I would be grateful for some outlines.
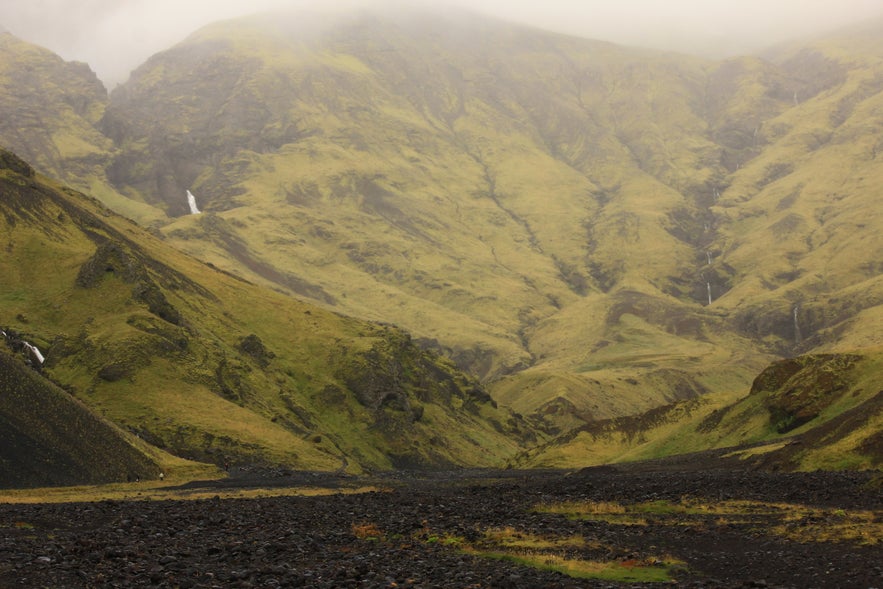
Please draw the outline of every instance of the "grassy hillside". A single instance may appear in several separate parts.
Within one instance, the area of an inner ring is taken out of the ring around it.
[[[803,49],[794,57],[732,59],[721,63],[623,48],[455,14],[439,19],[415,12],[392,16],[367,13],[340,21],[316,23],[279,16],[232,21],[205,28],[142,66],[127,85],[113,94],[106,119],[123,154],[116,164],[120,185],[176,215],[186,212],[183,194],[191,187],[211,216],[182,216],[163,230],[174,244],[224,268],[351,314],[400,324],[489,383],[496,399],[558,431],[580,421],[624,415],[708,392],[743,393],[757,373],[777,356],[866,345],[877,340],[862,312],[880,313],[877,214],[879,168],[874,160],[879,43],[854,44],[828,57],[825,47]]]
[[[536,467],[571,467],[650,459],[715,449],[732,448],[723,457],[744,461],[746,465],[787,470],[877,469],[883,464],[883,393],[879,385],[879,376],[883,367],[883,353],[878,347],[863,354],[826,354],[803,356],[774,363],[756,378],[748,396],[737,400],[718,395],[712,395],[659,407],[643,414],[598,422],[582,426],[526,452],[513,462],[518,465]]]
[[[346,318],[243,281],[176,252],[135,225],[79,193],[55,185],[35,175],[28,165],[4,151],[0,173],[0,216],[5,252],[0,267],[4,279],[0,292],[1,323],[45,352],[44,373],[92,410],[153,445],[178,456],[216,464],[231,463],[283,464],[299,468],[331,470],[342,467],[353,470],[454,465],[495,465],[516,452],[529,434],[513,416],[498,407],[478,384],[435,355],[418,349],[407,334],[394,327]]]
[[[58,179],[77,189],[94,195],[122,214],[145,223],[161,222],[166,216],[161,210],[122,196],[108,181],[107,173],[115,148],[112,141],[97,128],[108,102],[107,91],[86,63],[66,62],[48,50],[25,42],[6,32],[0,32],[0,123],[0,146],[14,151],[41,172]]]
[[[550,436],[667,406],[694,407],[687,421],[747,394],[756,376],[778,359],[825,354],[874,356],[883,319],[883,291],[880,141],[883,43],[874,27],[783,47],[762,56],[715,61],[620,47],[457,13],[363,11],[343,17],[279,14],[215,23],[149,60],[112,93],[99,119],[88,119],[107,146],[101,168],[115,196],[154,211],[155,236],[204,262],[135,295],[153,318],[90,328],[123,347],[131,334],[160,336],[189,355],[187,321],[210,315],[202,329],[220,342],[194,352],[211,358],[190,367],[206,396],[220,392],[231,404],[252,409],[249,391],[289,387],[329,393],[343,388],[353,420],[381,425],[387,457],[369,456],[365,463],[408,464],[408,439],[391,434],[404,424],[428,438],[447,418],[427,424],[418,393],[428,381],[412,367],[441,362],[419,350],[434,350],[482,382],[492,397]],[[333,325],[297,362],[320,363],[307,379],[290,373],[279,352],[319,314]],[[312,391],[292,409],[284,401],[262,402],[262,412],[328,413]],[[474,414],[469,390],[491,411],[480,388],[453,377],[458,394],[442,403]],[[201,295],[175,299],[191,281],[211,291],[231,316],[209,313]],[[123,386],[146,359],[95,365]],[[338,457],[359,444],[335,423],[338,438],[322,437],[325,455]],[[129,258],[86,237],[99,251],[91,265],[129,265]],[[156,421],[165,441],[193,439],[139,406],[130,411]],[[467,453],[475,446],[451,438],[448,449],[420,448],[418,454],[442,462],[446,452]],[[305,309],[299,301],[312,303],[310,321],[280,322],[277,308]],[[370,367],[384,374],[365,389],[350,374]],[[337,313],[388,324],[362,332]],[[331,339],[360,355],[328,358]],[[222,293],[204,283],[219,270],[227,275]],[[299,435],[310,437],[318,422],[293,420]],[[521,418],[494,416],[501,430],[522,426]],[[79,391],[93,386],[62,362]],[[222,444],[229,431],[218,424],[208,445]],[[286,434],[272,428],[255,436],[284,442]],[[410,392],[406,400],[382,392],[400,385]],[[194,193],[201,214],[191,215],[186,191]],[[622,456],[632,448],[611,448],[598,455]],[[244,281],[272,289],[255,296]],[[242,297],[267,301],[257,306],[232,302]],[[252,367],[266,360],[274,377]],[[87,274],[88,289],[106,286]],[[447,399],[447,384],[429,396]],[[122,283],[141,283],[140,273]]]
[[[115,166],[121,188],[163,206],[171,215],[186,213],[185,191],[191,188],[208,216],[181,216],[163,230],[173,244],[221,267],[350,314],[396,322],[490,383],[497,399],[529,414],[560,397],[595,418],[620,415],[715,387],[744,388],[772,356],[735,333],[708,334],[703,326],[721,319],[705,310],[705,283],[695,280],[705,255],[696,249],[703,236],[685,235],[672,224],[699,224],[701,191],[722,174],[697,100],[715,64],[637,51],[457,16],[439,24],[416,14],[391,20],[368,15],[320,28],[304,38],[295,24],[280,18],[223,23],[200,31],[180,45],[151,59],[112,98],[105,123],[122,150]]]

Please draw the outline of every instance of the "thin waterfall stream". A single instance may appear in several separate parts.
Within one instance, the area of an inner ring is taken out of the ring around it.
[[[200,214],[201,211],[198,209],[195,197],[188,189],[186,193],[187,195],[187,199],[189,208],[191,214]]]

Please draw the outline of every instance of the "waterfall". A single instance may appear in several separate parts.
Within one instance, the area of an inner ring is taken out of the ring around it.
[[[710,281],[705,284],[707,285],[708,301],[708,305],[712,305],[712,291]]]
[[[30,351],[33,356],[38,362],[41,366],[44,362],[44,357],[37,347],[33,345],[28,342],[23,342],[24,347],[29,351]]]
[[[11,340],[9,343],[16,352],[23,350],[27,352],[32,363],[35,361],[40,365],[44,364],[45,359],[43,355],[37,347],[24,340],[20,339],[13,331],[11,335],[4,330],[0,329],[0,333],[6,340]]]
[[[798,314],[799,310],[799,304],[795,304],[793,308],[792,315],[793,313],[794,332],[795,344],[800,344],[802,340],[802,336],[799,324]]]
[[[187,199],[189,207],[191,214],[198,214],[201,212],[198,208],[196,202],[195,196],[187,189]]]
[[[711,265],[712,263],[712,255],[710,251],[706,251],[707,265]]]

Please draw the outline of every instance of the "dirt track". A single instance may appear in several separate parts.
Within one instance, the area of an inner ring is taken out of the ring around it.
[[[830,525],[818,518],[835,518],[860,509],[874,511],[877,524],[883,519],[881,491],[866,488],[871,474],[841,473],[782,474],[733,470],[655,470],[648,468],[593,468],[574,473],[544,472],[448,473],[421,477],[400,475],[370,480],[391,490],[357,495],[249,499],[41,505],[0,505],[0,587],[117,587],[140,586],[189,587],[609,587],[635,586],[732,587],[883,587],[883,543],[793,541],[764,529],[776,523],[770,517],[724,518],[718,515],[649,514],[639,526],[613,521],[571,519],[559,514],[539,513],[533,508],[563,501],[674,504],[689,499],[719,502],[734,499],[823,506],[829,515],[806,516],[789,524],[793,528]],[[569,557],[616,562],[626,567],[667,555],[681,562],[670,571],[675,582],[642,584],[577,578],[467,552],[464,547],[482,545],[487,531],[501,529],[529,538],[583,538],[584,546],[567,549]],[[203,485],[208,488],[312,484],[356,484],[352,479],[294,474],[274,477],[249,476]]]

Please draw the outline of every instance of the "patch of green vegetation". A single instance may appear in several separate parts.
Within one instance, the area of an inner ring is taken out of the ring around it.
[[[682,562],[672,557],[617,560],[600,560],[589,558],[578,558],[571,555],[579,552],[606,551],[605,547],[596,541],[577,535],[566,537],[539,535],[519,530],[510,526],[486,529],[478,539],[470,541],[458,536],[436,534],[426,526],[412,535],[416,540],[431,544],[441,544],[460,551],[483,558],[500,559],[541,570],[554,571],[574,578],[597,579],[619,582],[671,582],[676,572],[682,569]]]
[[[535,507],[536,512],[562,515],[570,518],[603,521],[619,525],[647,525],[650,516],[656,525],[701,525],[706,526],[743,525],[769,535],[782,535],[796,541],[845,542],[860,544],[879,544],[883,529],[880,522],[881,513],[872,511],[851,511],[835,508],[819,508],[796,504],[763,502],[746,500],[710,501],[685,497],[677,502],[665,500],[624,505],[617,503],[588,501],[542,504]]]
[[[681,561],[650,559],[646,561],[629,560],[625,561],[591,561],[568,558],[552,554],[523,554],[506,552],[476,551],[474,553],[482,557],[506,560],[541,570],[557,572],[574,578],[587,579],[596,579],[613,582],[628,583],[669,583],[675,580],[671,571],[681,568]]]
[[[188,472],[178,470],[170,477],[160,480],[68,487],[0,490],[0,502],[19,504],[118,501],[184,501],[209,499],[218,497],[224,499],[247,499],[273,497],[318,496],[380,492],[384,491],[375,487],[341,487],[337,484],[334,488],[318,487],[279,487],[220,490],[216,488],[204,489],[197,488],[183,490],[178,488],[183,482],[221,477],[221,472],[200,464],[200,470],[193,469]],[[32,525],[21,521],[20,525],[27,529]]]

